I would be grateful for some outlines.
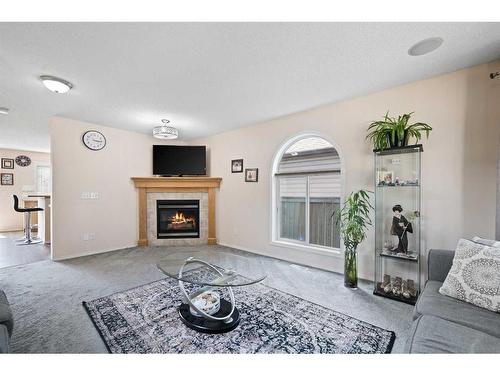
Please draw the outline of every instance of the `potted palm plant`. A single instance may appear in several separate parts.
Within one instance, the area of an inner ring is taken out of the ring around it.
[[[422,133],[425,133],[428,139],[432,127],[425,123],[417,122],[409,125],[409,120],[414,112],[412,112],[395,117],[390,117],[388,111],[382,120],[372,122],[367,129],[369,132],[366,137],[372,141],[375,149],[383,150],[388,148],[403,147],[408,145],[410,138],[415,138],[415,145],[422,137]]]
[[[366,237],[367,228],[372,225],[370,217],[370,212],[373,208],[370,202],[368,191],[362,190],[351,193],[345,201],[343,207],[336,213],[337,223],[340,228],[340,233],[344,243],[345,250],[344,257],[344,286],[351,288],[357,288],[357,247]]]

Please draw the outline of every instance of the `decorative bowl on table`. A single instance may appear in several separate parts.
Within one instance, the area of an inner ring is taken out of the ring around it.
[[[220,296],[218,292],[213,291],[206,291],[196,297],[192,300],[193,304],[199,309],[209,315],[214,315],[219,311],[220,307]],[[190,308],[190,312],[194,315],[199,316],[197,312]]]

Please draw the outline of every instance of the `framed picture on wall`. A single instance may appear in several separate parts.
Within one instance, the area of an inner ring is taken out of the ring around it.
[[[258,168],[247,168],[249,169],[245,169],[245,182],[258,182]]]
[[[0,181],[1,185],[14,185],[14,175],[11,173],[1,173],[0,176]]]
[[[4,169],[14,169],[14,159],[5,158],[1,158],[1,168]]]
[[[231,172],[234,173],[242,173],[243,171],[243,159],[237,159],[231,161]]]

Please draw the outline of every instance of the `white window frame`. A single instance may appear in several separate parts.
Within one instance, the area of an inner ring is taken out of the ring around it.
[[[303,132],[283,142],[274,157],[271,172],[271,211],[270,215],[271,219],[271,235],[270,244],[275,246],[284,247],[296,250],[324,255],[337,256],[342,256],[344,248],[342,238],[340,244],[340,248],[332,248],[319,245],[309,244],[309,199],[309,178],[314,172],[304,175],[306,177],[306,220],[305,241],[281,238],[279,234],[279,176],[276,176],[280,162],[286,150],[293,144],[303,139],[313,137],[321,138],[330,143],[336,150],[339,156],[341,168],[340,173],[340,182],[341,186],[340,201],[344,202],[345,172],[345,164],[343,155],[337,144],[326,136],[318,132]]]

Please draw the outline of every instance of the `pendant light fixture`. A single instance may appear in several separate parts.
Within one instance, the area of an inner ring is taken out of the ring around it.
[[[166,119],[162,119],[161,122],[162,120],[163,125],[158,126],[154,127],[153,131],[153,135],[155,138],[162,139],[177,139],[178,137],[178,130],[174,127],[168,125],[170,121]]]

